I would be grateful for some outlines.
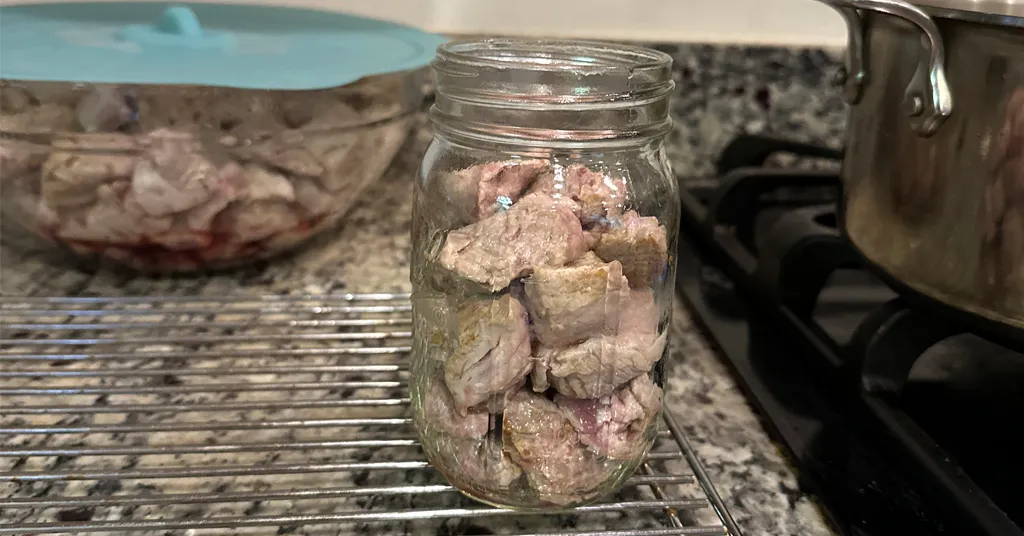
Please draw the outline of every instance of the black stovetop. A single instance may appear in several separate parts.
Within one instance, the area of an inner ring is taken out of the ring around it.
[[[819,497],[839,531],[848,535],[975,535],[1024,536],[1024,462],[1018,451],[1024,444],[1024,355],[971,334],[973,326],[915,297],[896,293],[869,272],[836,227],[836,204],[841,186],[837,172],[764,167],[770,155],[781,153],[839,162],[839,151],[762,137],[741,136],[726,149],[719,163],[720,179],[681,179],[683,208],[677,287],[694,316],[732,369],[775,436],[787,448],[805,488]]]

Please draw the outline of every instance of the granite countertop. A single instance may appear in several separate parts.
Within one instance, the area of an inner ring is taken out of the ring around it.
[[[226,295],[244,293],[408,292],[411,204],[411,181],[431,134],[424,118],[420,117],[417,129],[385,176],[368,190],[338,231],[327,233],[296,253],[240,270],[183,278],[153,278],[115,271],[88,272],[71,269],[46,255],[7,244],[0,245],[0,291],[5,295]],[[678,93],[673,105],[676,127],[669,137],[669,155],[680,177],[712,175],[715,157],[732,136],[741,132],[766,132],[839,147],[843,131],[844,109],[837,92],[827,81],[839,63],[825,51],[754,48],[666,45],[657,47],[675,56]],[[681,422],[736,520],[748,535],[834,535],[812,499],[799,489],[794,471],[769,437],[733,379],[709,347],[678,299],[675,305],[671,356],[667,376],[668,406]]]

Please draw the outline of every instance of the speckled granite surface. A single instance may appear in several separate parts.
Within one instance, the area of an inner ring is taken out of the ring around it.
[[[156,279],[109,271],[90,273],[72,269],[41,254],[5,244],[0,249],[0,288],[4,295],[108,295],[310,293],[349,291],[408,291],[411,179],[430,134],[423,120],[386,176],[366,193],[343,227],[291,255],[238,271],[194,277]],[[673,105],[677,126],[669,141],[671,160],[680,176],[710,175],[715,157],[732,136],[740,132],[766,132],[838,146],[843,132],[843,105],[827,80],[839,63],[821,51],[665,45],[657,47],[676,57],[678,93]],[[695,447],[734,515],[748,535],[789,535],[812,536],[832,534],[812,500],[799,491],[793,470],[770,440],[732,379],[693,326],[680,303],[675,306],[672,359],[667,382],[669,405],[691,436]]]

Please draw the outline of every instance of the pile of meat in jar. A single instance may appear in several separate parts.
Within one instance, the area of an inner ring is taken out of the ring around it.
[[[3,88],[0,118],[0,171],[4,184],[5,214],[35,234],[84,255],[104,257],[146,271],[184,271],[233,265],[288,249],[341,218],[365,186],[382,174],[399,149],[408,131],[394,84],[367,84],[366,91],[248,92],[218,88],[151,88],[138,91],[117,86],[97,86],[85,91],[64,83]]]
[[[445,349],[428,355],[444,362],[424,382],[421,432],[437,466],[457,485],[498,501],[520,488],[544,502],[560,505],[584,502],[611,490],[604,487],[640,462],[653,439],[653,425],[661,409],[662,389],[652,381],[652,370],[663,354],[667,334],[658,332],[661,313],[653,290],[668,273],[669,261],[666,229],[657,219],[626,210],[627,182],[580,165],[558,166],[542,160],[482,164],[444,177],[443,194],[469,224],[448,233],[433,260],[457,280],[482,287],[478,294],[452,293],[445,299],[457,301],[442,337],[427,344]]]

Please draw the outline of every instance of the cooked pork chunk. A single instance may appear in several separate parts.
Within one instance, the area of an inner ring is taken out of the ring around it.
[[[234,204],[218,214],[215,224],[219,228],[231,233],[238,243],[253,242],[269,238],[297,227],[300,223],[298,215],[287,205],[271,202],[244,202]]]
[[[442,189],[452,207],[464,221],[476,221],[510,207],[536,179],[540,174],[549,169],[548,163],[542,160],[513,160],[500,162],[490,162],[477,165],[452,173],[443,177]]]
[[[526,310],[518,300],[507,294],[495,299],[484,299],[471,301],[460,306],[457,315],[458,343],[452,354],[445,363],[445,379],[455,401],[456,409],[464,415],[470,407],[486,402],[492,396],[503,392],[522,382],[532,367],[530,340]]]
[[[536,339],[545,345],[559,347],[579,342],[608,329],[617,330],[619,311],[629,297],[629,283],[622,274],[622,265],[617,261],[592,264],[594,257],[589,255],[582,263],[557,268],[547,267],[537,268],[524,285]]]
[[[150,217],[140,208],[130,204],[131,210],[125,210],[123,199],[128,188],[127,179],[99,186],[95,191],[97,199],[94,205],[66,216],[58,230],[59,236],[66,239],[96,242],[104,241],[129,244],[136,243],[147,237],[160,236],[168,231],[173,223],[171,217]]]
[[[579,434],[581,442],[600,455],[615,459],[634,459],[641,455],[640,449],[645,447],[644,434],[661,409],[662,391],[647,374],[642,374],[609,397],[598,399],[580,399],[557,394],[554,401],[563,411]]]
[[[523,473],[502,450],[501,443],[487,438],[491,416],[485,411],[470,411],[463,415],[456,410],[454,401],[441,376],[430,376],[423,394],[423,417],[426,433],[424,446],[428,451],[437,453],[440,459],[437,463],[440,470],[451,479],[470,489],[489,490],[505,489]]]
[[[74,131],[77,123],[74,111],[58,104],[43,103],[37,106],[27,107],[19,113],[7,114],[5,109],[4,114],[0,114],[0,131],[16,133],[49,133]],[[6,87],[2,93],[8,93]]]
[[[253,201],[273,201],[280,200],[293,202],[296,198],[295,189],[292,183],[281,174],[251,164],[244,167],[244,183],[247,187],[246,199]]]
[[[626,276],[633,287],[641,287],[646,286],[664,275],[668,267],[668,254],[666,230],[655,217],[641,217],[634,211],[629,211],[618,220],[613,222],[608,230],[602,234],[593,247],[594,252],[605,261],[617,260],[621,262]]]
[[[441,450],[441,470],[451,480],[471,490],[493,491],[506,489],[522,475],[522,469],[514,463],[509,454],[504,452],[498,442],[458,439],[445,445]]]
[[[503,428],[504,439],[508,451],[512,457],[524,470],[530,483],[541,499],[557,504],[569,504],[586,498],[593,493],[595,487],[608,477],[607,471],[580,442],[578,434],[568,419],[554,403],[543,397],[524,390],[517,393],[511,397],[504,413]]]
[[[126,156],[95,154],[78,154],[67,152],[54,152],[43,162],[40,188],[42,199],[52,208],[76,207],[91,204],[97,200],[97,190],[101,185],[118,180],[132,177],[137,161],[133,156]]]
[[[666,334],[659,337],[635,334],[624,334],[616,336],[594,337],[574,346],[562,349],[552,348],[541,348],[537,353],[537,366],[546,368],[546,372],[535,371],[535,377],[546,374],[546,379],[558,392],[581,398],[596,398],[609,395],[619,386],[637,376],[650,370],[661,356],[666,342]],[[535,380],[535,385],[542,382]]]
[[[540,391],[552,386],[563,395],[579,398],[598,398],[610,395],[615,389],[632,379],[650,370],[663,353],[668,334],[657,335],[659,311],[654,302],[653,293],[648,290],[634,290],[619,315],[618,328],[614,333],[594,336],[578,344],[562,348],[541,345],[535,352],[535,364],[532,377],[534,389]]]
[[[147,213],[156,216],[163,216],[188,210],[203,204],[211,198],[220,180],[220,170],[204,157],[196,152],[197,140],[188,135],[167,131],[154,131],[150,136],[152,144],[144,159],[135,166],[132,176],[132,192],[138,202]]]
[[[26,173],[39,169],[47,158],[47,152],[41,148],[34,146],[33,144],[11,140],[4,140],[3,144],[0,144],[0,180],[9,180],[17,178]]]
[[[619,217],[625,204],[627,191],[624,179],[614,177],[592,170],[581,164],[575,164],[568,167],[556,165],[547,173],[538,178],[530,192],[546,193],[551,196],[568,198],[578,203],[578,216],[584,225],[601,222]]]
[[[231,162],[220,169],[220,179],[215,183],[212,195],[205,203],[189,210],[182,215],[187,228],[196,231],[211,231],[218,215],[234,201],[246,195],[249,190],[245,173],[242,167]],[[126,202],[126,208],[130,205]],[[180,229],[182,233],[186,229]]]
[[[572,263],[572,266],[578,267],[591,266],[600,266],[606,263],[591,251],[586,251],[581,257]]]
[[[476,221],[507,208],[517,201],[524,191],[557,199],[573,200],[576,213],[584,224],[596,223],[620,216],[626,200],[626,189],[625,180],[594,171],[581,164],[564,166],[541,160],[514,160],[501,162],[491,162],[475,165],[443,177],[445,197],[464,221]]]
[[[483,438],[487,433],[488,429],[489,417],[486,412],[472,411],[462,415],[455,410],[455,403],[450,393],[441,379],[437,378],[430,381],[424,394],[423,407],[423,418],[430,425],[436,426],[449,435],[457,438],[468,439]]]
[[[508,210],[449,233],[441,250],[439,260],[443,267],[469,280],[480,284],[494,291],[502,290],[514,279],[528,274],[540,266],[562,266],[579,258],[584,252],[583,231],[571,201],[553,199],[543,194],[532,194],[525,197]]]

